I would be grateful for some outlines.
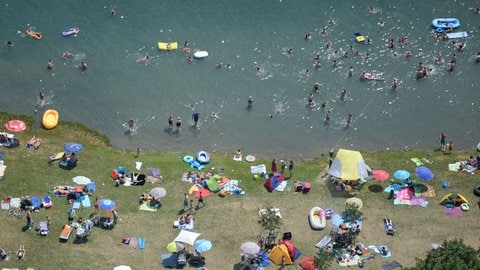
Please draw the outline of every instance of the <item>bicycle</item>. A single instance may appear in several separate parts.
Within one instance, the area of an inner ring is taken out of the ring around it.
[[[7,213],[19,219],[23,218],[24,214],[24,211],[20,208],[14,207],[7,209]]]

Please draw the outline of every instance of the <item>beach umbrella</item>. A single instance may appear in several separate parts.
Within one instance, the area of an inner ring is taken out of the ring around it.
[[[260,251],[260,247],[257,243],[253,242],[245,242],[241,244],[240,250],[243,254],[250,255],[254,255]]]
[[[432,180],[434,176],[433,172],[428,168],[424,166],[421,166],[416,168],[415,172],[417,176],[418,177],[423,180],[426,181]]]
[[[101,210],[108,211],[114,211],[116,209],[116,205],[114,201],[110,199],[106,198],[104,198],[99,201],[99,207]]]
[[[87,177],[83,176],[75,176],[77,177],[73,177],[73,182],[78,184],[81,185],[86,185],[90,183],[91,183],[91,179]]]
[[[8,121],[5,125],[6,129],[13,132],[17,132],[24,131],[26,128],[27,127],[25,122],[21,120],[16,119]]]
[[[156,187],[152,189],[151,188],[150,194],[152,197],[157,198],[161,198],[166,196],[167,192],[164,188],[160,187]]]
[[[212,247],[212,242],[206,239],[200,239],[195,242],[193,246],[194,246],[195,250],[200,251],[198,252],[202,252],[209,251]]]
[[[361,199],[354,197],[346,200],[345,203],[348,207],[349,206],[357,208],[357,210],[361,209],[363,207],[363,203]]]
[[[404,170],[398,170],[394,173],[394,177],[400,180],[404,180],[410,177],[410,173],[408,171]]]
[[[338,227],[342,224],[344,223],[342,216],[339,214],[334,214],[331,219],[332,225],[336,227]]]
[[[69,142],[71,143],[67,143],[64,147],[64,150],[67,152],[74,153],[81,152],[83,150],[83,146],[81,144],[74,142]]]
[[[183,243],[179,242],[171,241],[167,246],[167,250],[170,252],[175,253],[173,252],[178,252],[184,249],[185,247]]]
[[[196,240],[200,235],[200,233],[190,232],[192,231],[181,230],[180,232],[174,240],[176,242],[181,242],[187,244],[189,244],[193,246]]]
[[[316,267],[315,266],[314,261],[312,256],[308,256],[303,258],[302,259],[299,264],[302,268],[302,270],[315,270]]]
[[[201,188],[203,189],[196,190],[194,196],[195,194],[195,198],[200,198],[200,194],[204,197],[202,198],[206,198],[211,196],[211,194],[210,190],[209,190],[205,188]]]
[[[389,173],[387,171],[383,170],[377,170],[373,171],[373,178],[378,181],[382,182],[388,179],[389,177]]]

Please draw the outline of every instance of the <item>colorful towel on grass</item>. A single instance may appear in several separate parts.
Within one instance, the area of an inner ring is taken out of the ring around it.
[[[410,205],[414,206],[418,206],[425,202],[425,198],[423,197],[414,197],[416,196],[412,197],[410,201]]]
[[[141,210],[148,211],[157,211],[157,209],[150,205],[151,204],[147,201],[140,205],[139,209]]]
[[[128,244],[130,248],[136,249],[138,246],[138,242],[137,238],[133,237],[131,237],[129,242]]]
[[[357,255],[353,256],[355,257],[345,259],[344,261],[339,262],[339,265],[342,266],[353,266],[358,265],[358,263],[360,259],[361,258]]]
[[[448,216],[457,217],[461,217],[463,215],[463,211],[462,211],[461,207],[456,207],[452,208],[444,208],[445,214]]]
[[[86,208],[90,207],[91,205],[90,199],[88,194],[84,195],[82,200],[81,202],[83,207]]]
[[[411,158],[410,160],[415,163],[417,167],[422,166],[425,164],[418,158]]]

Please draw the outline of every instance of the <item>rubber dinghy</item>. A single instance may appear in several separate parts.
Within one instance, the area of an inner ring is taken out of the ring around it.
[[[326,214],[324,210],[322,208],[318,207],[312,207],[309,213],[309,222],[312,229],[317,230],[321,230],[325,228],[326,226]]]

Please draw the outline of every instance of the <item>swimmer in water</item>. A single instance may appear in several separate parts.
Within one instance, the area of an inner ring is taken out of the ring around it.
[[[223,64],[222,62],[218,63],[217,63],[215,67],[219,69],[222,68]]]
[[[52,60],[50,58],[48,61],[47,67],[48,69],[52,69],[54,66],[54,64]]]
[[[74,57],[74,54],[71,53],[67,51],[66,51],[62,54],[62,58],[66,60],[66,59]]]
[[[128,128],[130,132],[134,130],[135,128],[135,121],[134,119],[130,119],[130,121],[129,119],[127,123],[128,127]]]
[[[212,112],[212,114],[211,115],[214,120],[214,121],[220,119],[220,118],[217,112]]]
[[[253,105],[253,97],[251,96],[250,95],[247,101],[248,107],[249,108],[251,108]]]
[[[170,115],[168,119],[169,129],[171,130],[173,129],[173,125],[174,119],[173,115]]]
[[[150,60],[150,56],[147,55],[137,60],[137,62],[148,62],[146,61]]]
[[[7,46],[8,48],[12,48],[14,46],[13,42],[9,40],[8,42],[7,40]]]

